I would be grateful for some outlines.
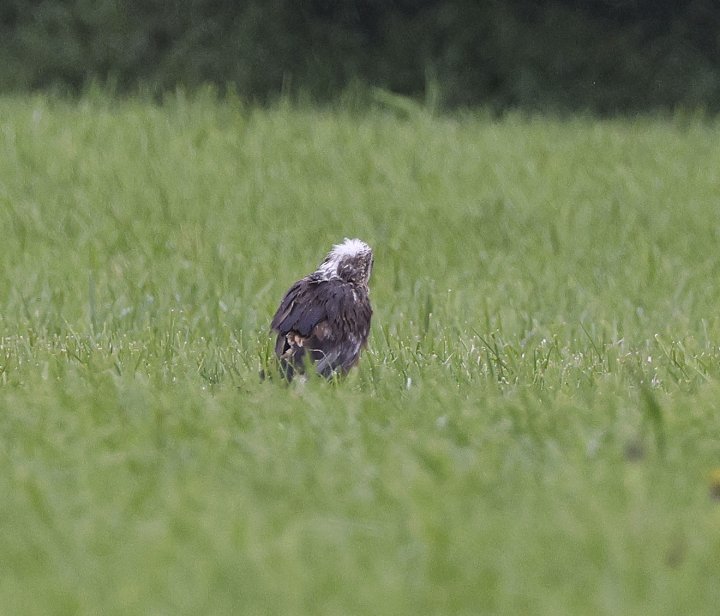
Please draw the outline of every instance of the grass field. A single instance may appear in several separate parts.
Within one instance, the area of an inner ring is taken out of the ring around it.
[[[691,116],[608,121],[460,115],[439,118],[414,108],[381,107],[371,111],[314,110],[282,105],[265,111],[208,97],[171,97],[162,105],[91,97],[72,103],[42,97],[0,98],[0,563],[0,612],[7,614],[449,614],[716,614],[720,599],[720,502],[711,496],[720,464],[720,122]],[[376,249],[371,292],[375,313],[369,349],[348,380],[288,387],[274,379],[259,381],[258,370],[271,366],[270,318],[287,286],[315,268],[331,245],[346,236],[361,237]]]

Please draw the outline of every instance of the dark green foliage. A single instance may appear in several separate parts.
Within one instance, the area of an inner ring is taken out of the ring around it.
[[[263,101],[283,95],[308,95],[317,100],[328,100],[348,91],[361,92],[367,84],[414,97],[441,93],[443,106],[484,105],[498,110],[513,107],[546,110],[586,110],[605,113],[678,107],[720,108],[720,11],[712,0],[685,2],[608,0],[539,2],[527,0],[500,1],[440,0],[318,0],[300,3],[282,0],[232,2],[219,0],[126,1],[104,0],[5,0],[0,6],[0,91],[55,88],[77,92],[93,82],[125,92],[141,89],[157,94],[180,87],[192,89],[206,82],[235,89],[245,98]]]

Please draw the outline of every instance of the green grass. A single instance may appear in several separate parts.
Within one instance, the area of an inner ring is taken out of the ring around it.
[[[162,105],[89,97],[74,104],[44,97],[0,98],[0,563],[0,607],[7,614],[715,614],[720,601],[720,503],[710,498],[711,473],[720,466],[720,123],[685,116],[606,121],[465,115],[437,117],[411,107],[357,112],[280,107],[267,110],[176,95]],[[332,243],[356,235],[376,248],[371,292],[375,314],[369,350],[345,382],[292,385],[257,378],[271,357],[270,318],[288,284],[315,268]]]

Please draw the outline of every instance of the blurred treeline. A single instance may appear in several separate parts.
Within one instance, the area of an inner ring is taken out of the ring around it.
[[[210,82],[222,91],[229,87],[248,100],[267,101],[282,95],[302,95],[318,101],[367,94],[374,87],[414,97],[429,97],[446,107],[478,105],[498,109],[579,110],[606,113],[678,108],[720,110],[720,3],[716,0],[487,0],[0,0],[0,92],[51,89],[76,93],[95,83],[121,94],[142,91],[156,95],[180,87],[189,90]]]

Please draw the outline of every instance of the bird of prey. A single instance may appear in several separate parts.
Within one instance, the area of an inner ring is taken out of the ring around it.
[[[344,375],[358,362],[361,350],[367,344],[372,314],[368,283],[374,261],[372,249],[362,240],[345,238],[344,242],[334,245],[316,271],[293,284],[283,298],[271,324],[271,329],[278,333],[275,348],[284,375],[291,381],[295,372],[303,374],[307,363],[313,363],[317,373],[329,379],[336,374]]]

